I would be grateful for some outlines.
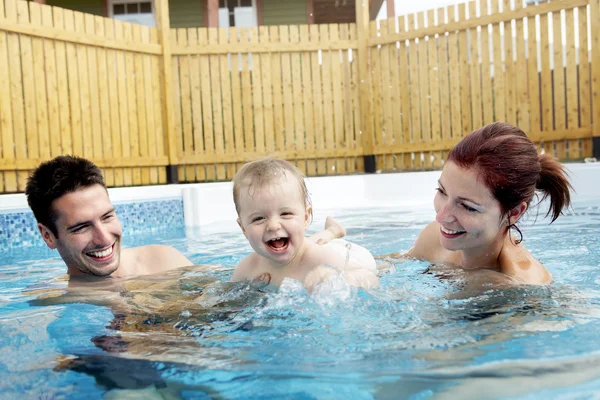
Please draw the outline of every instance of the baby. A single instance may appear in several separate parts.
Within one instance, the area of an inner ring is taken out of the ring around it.
[[[295,279],[303,283],[306,289],[310,291],[331,274],[340,274],[350,285],[367,288],[378,286],[375,261],[372,255],[365,249],[337,238],[344,236],[345,232],[342,226],[329,217],[326,223],[326,229],[308,238],[304,237],[312,218],[312,208],[303,175],[296,167],[287,161],[270,158],[248,163],[239,170],[233,181],[233,194],[238,217],[237,221],[254,252],[241,261],[236,268],[232,277],[233,281],[250,280],[266,276],[270,278],[270,283],[277,286],[287,277]]]

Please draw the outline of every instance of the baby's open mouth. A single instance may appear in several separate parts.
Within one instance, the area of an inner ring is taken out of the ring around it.
[[[286,249],[289,241],[288,238],[275,238],[268,241],[267,240],[267,245],[272,249],[276,251],[281,251]]]

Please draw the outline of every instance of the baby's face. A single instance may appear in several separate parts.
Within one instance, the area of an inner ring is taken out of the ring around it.
[[[246,186],[241,189],[238,203],[240,211],[238,222],[250,244],[257,253],[270,261],[275,265],[285,265],[295,258],[298,252],[303,246],[305,233],[308,227],[310,218],[310,211],[306,206],[299,184],[294,177],[286,173],[278,180],[262,187],[251,188],[249,192]]]

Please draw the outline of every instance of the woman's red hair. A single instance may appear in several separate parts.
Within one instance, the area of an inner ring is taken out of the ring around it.
[[[542,194],[541,201],[549,197],[550,203],[547,215],[552,215],[552,223],[556,220],[564,208],[570,206],[570,192],[571,186],[567,178],[564,167],[554,157],[547,154],[538,155],[536,147],[521,129],[504,122],[496,122],[474,131],[462,139],[449,153],[447,160],[453,162],[463,168],[476,168],[480,177],[500,204],[504,215],[523,202],[529,205],[537,190]]]

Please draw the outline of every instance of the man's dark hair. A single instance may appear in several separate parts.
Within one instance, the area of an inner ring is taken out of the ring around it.
[[[66,155],[57,157],[41,164],[34,170],[28,179],[25,191],[28,203],[37,221],[47,227],[58,238],[58,234],[55,223],[57,217],[54,213],[52,207],[53,201],[68,193],[98,184],[106,188],[100,168],[90,161],[80,157]]]

